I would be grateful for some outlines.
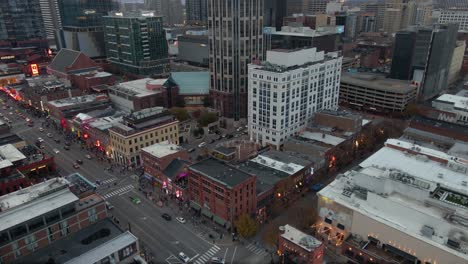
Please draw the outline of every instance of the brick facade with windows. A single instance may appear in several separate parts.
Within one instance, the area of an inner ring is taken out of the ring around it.
[[[216,159],[210,158],[189,166],[189,194],[191,201],[191,206],[205,216],[212,219],[219,224],[227,227],[242,214],[254,215],[256,208],[256,176],[247,173]]]

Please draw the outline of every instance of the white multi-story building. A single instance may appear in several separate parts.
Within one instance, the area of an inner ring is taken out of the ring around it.
[[[386,140],[385,146],[360,164],[354,169],[338,176],[333,182],[318,193],[319,214],[321,219],[316,226],[317,232],[331,243],[341,246],[341,251],[349,258],[360,263],[385,263],[468,264],[468,161],[463,154],[448,154],[444,152],[397,139]]]
[[[315,48],[295,50],[275,50],[267,51],[267,60],[260,65],[256,64],[249,64],[248,118],[248,123],[250,139],[263,145],[274,145],[278,150],[286,138],[306,127],[308,119],[317,111],[323,109],[337,110],[338,103],[342,58],[338,52],[326,53],[322,51],[318,52]]]
[[[459,25],[459,30],[462,31],[468,31],[468,10],[448,9],[446,10],[442,10],[438,19],[438,23],[444,24],[447,23],[458,23]]]
[[[456,114],[456,120],[453,120],[453,123],[459,123],[457,124],[468,126],[468,98],[464,94],[460,95],[444,94],[432,101],[432,107],[442,111],[445,111]]]

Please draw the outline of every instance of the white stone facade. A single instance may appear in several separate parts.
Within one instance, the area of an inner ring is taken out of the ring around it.
[[[319,52],[315,48],[292,51],[267,51],[267,61],[261,65],[249,64],[248,114],[248,124],[250,139],[263,145],[274,145],[278,150],[286,138],[299,132],[306,127],[307,122],[316,111],[323,109],[337,110],[338,104],[342,58],[340,54]]]

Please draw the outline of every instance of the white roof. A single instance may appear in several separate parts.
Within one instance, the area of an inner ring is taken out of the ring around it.
[[[290,162],[285,162],[278,160],[273,159],[264,155],[259,155],[249,161],[253,162],[284,172],[290,175],[292,175],[304,168],[304,166]]]
[[[321,245],[323,243],[316,238],[302,232],[294,227],[287,224],[287,225],[281,227],[279,228],[284,228],[284,233],[280,236],[310,252]]]
[[[436,99],[436,101],[440,101],[452,104],[454,108],[462,109],[466,111],[468,111],[468,98],[463,96],[448,94],[443,94]]]
[[[143,79],[139,79],[131,81],[121,83],[115,86],[116,89],[122,89],[134,92],[134,94],[135,92],[137,97],[141,97],[159,93],[162,91],[158,90],[153,90],[147,89],[147,84],[152,85],[162,85],[168,80],[166,79],[159,79],[145,78],[141,78]]]
[[[108,97],[101,94],[90,94],[92,95],[87,95],[74,97],[61,99],[47,102],[56,107],[62,107],[92,102],[97,100],[99,96],[99,98],[104,97]]]
[[[13,165],[13,162],[26,159],[26,156],[22,153],[14,146],[11,144],[8,144],[0,146],[0,168],[3,168],[8,167]]]
[[[447,157],[450,161],[451,156],[439,151],[418,146],[414,148],[413,144],[393,139],[387,141],[385,146],[360,164],[361,169],[357,171],[350,171],[340,176],[328,186],[321,190],[319,194],[344,206],[394,228],[404,233],[468,260],[468,244],[461,246],[462,251],[456,251],[445,246],[446,241],[455,233],[460,232],[468,238],[468,230],[461,224],[463,220],[458,221],[447,218],[447,212],[452,212],[454,219],[468,219],[468,208],[445,199],[450,192],[468,196],[468,188],[462,184],[468,180],[468,170],[464,173],[451,170],[444,162]],[[424,236],[420,233],[424,226],[432,227],[437,235],[429,237]],[[322,217],[330,213],[327,208],[320,208],[320,216]],[[428,155],[440,161],[428,159]],[[362,192],[365,193],[366,198],[362,198]]]
[[[64,263],[67,264],[83,264],[96,263],[105,257],[110,255],[138,241],[138,240],[133,234],[128,231],[108,241],[85,253]]]
[[[61,207],[79,200],[79,198],[70,191],[68,187],[69,182],[63,178],[55,178],[37,184],[0,197],[0,206],[1,210],[0,217],[0,231],[2,231],[29,220],[47,213]]]
[[[324,133],[316,132],[312,132],[306,131],[299,135],[301,137],[322,142],[326,144],[335,146],[338,145],[346,140],[346,139],[330,135]]]
[[[107,129],[119,123],[123,120],[123,117],[121,116],[119,117],[107,117],[99,118],[94,120],[88,124],[90,127],[94,127],[98,129],[103,130]]]
[[[163,142],[157,143],[147,147],[143,148],[142,150],[154,156],[159,158],[164,157],[168,155],[176,153],[182,150],[182,148],[175,144],[168,142],[170,141],[165,141]]]

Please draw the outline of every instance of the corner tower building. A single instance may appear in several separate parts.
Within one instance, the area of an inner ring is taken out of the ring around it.
[[[263,24],[263,13],[264,7],[263,0],[208,0],[208,20],[209,36],[210,58],[210,94],[214,109],[219,110],[222,116],[236,120],[247,117],[247,91],[248,87],[247,66],[252,60],[262,60],[263,34],[262,30]]]

